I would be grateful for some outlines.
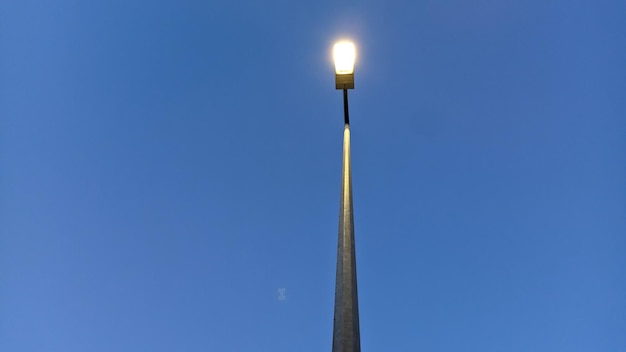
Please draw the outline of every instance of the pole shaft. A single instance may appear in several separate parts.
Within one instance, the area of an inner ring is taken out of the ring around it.
[[[348,111],[347,90],[344,90],[344,112],[345,116],[342,170],[342,184],[341,188],[337,258],[333,336],[332,352],[360,352],[360,337],[356,267],[352,197],[350,137],[350,131]]]
[[[343,89],[343,93],[344,111],[344,121],[345,125],[349,125],[349,119],[348,100],[348,91],[347,89]]]

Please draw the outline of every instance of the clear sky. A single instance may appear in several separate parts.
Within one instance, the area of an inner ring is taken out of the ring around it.
[[[350,92],[354,202],[362,345],[364,351],[613,351],[626,352],[626,3],[619,1],[274,1],[158,0],[66,1],[5,0],[0,3],[0,352],[248,351],[289,352],[331,351],[343,125],[341,92],[335,90],[330,48],[337,38],[349,37],[357,43],[356,89]]]

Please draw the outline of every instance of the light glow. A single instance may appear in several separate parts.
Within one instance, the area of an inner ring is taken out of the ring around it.
[[[356,53],[355,47],[353,43],[348,41],[342,41],[335,44],[333,50],[333,54],[335,65],[335,70],[336,74],[351,74],[354,72],[354,68]]]

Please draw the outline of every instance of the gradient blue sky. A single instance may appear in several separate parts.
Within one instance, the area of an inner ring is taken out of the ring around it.
[[[0,5],[0,351],[119,351],[330,351],[331,342],[342,137],[342,99],[335,87],[330,51],[334,39],[351,36],[359,48],[355,90],[351,92],[354,203],[363,351],[626,351],[626,3],[619,1],[223,1],[2,1]],[[280,300],[277,289],[285,288],[286,300]]]

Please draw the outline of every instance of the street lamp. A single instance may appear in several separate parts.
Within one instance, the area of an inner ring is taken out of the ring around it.
[[[336,84],[336,89],[354,89],[354,66],[356,55],[355,45],[351,42],[346,41],[342,41],[335,44],[333,50],[333,56],[335,64]]]
[[[333,352],[360,352],[360,336],[356,268],[353,216],[352,195],[350,149],[350,131],[348,107],[348,89],[354,89],[354,67],[356,52],[354,43],[342,40],[334,45],[333,52],[335,67],[336,89],[343,89],[344,117],[344,135],[342,169],[342,185],[341,189],[339,223],[334,315],[333,334]]]

